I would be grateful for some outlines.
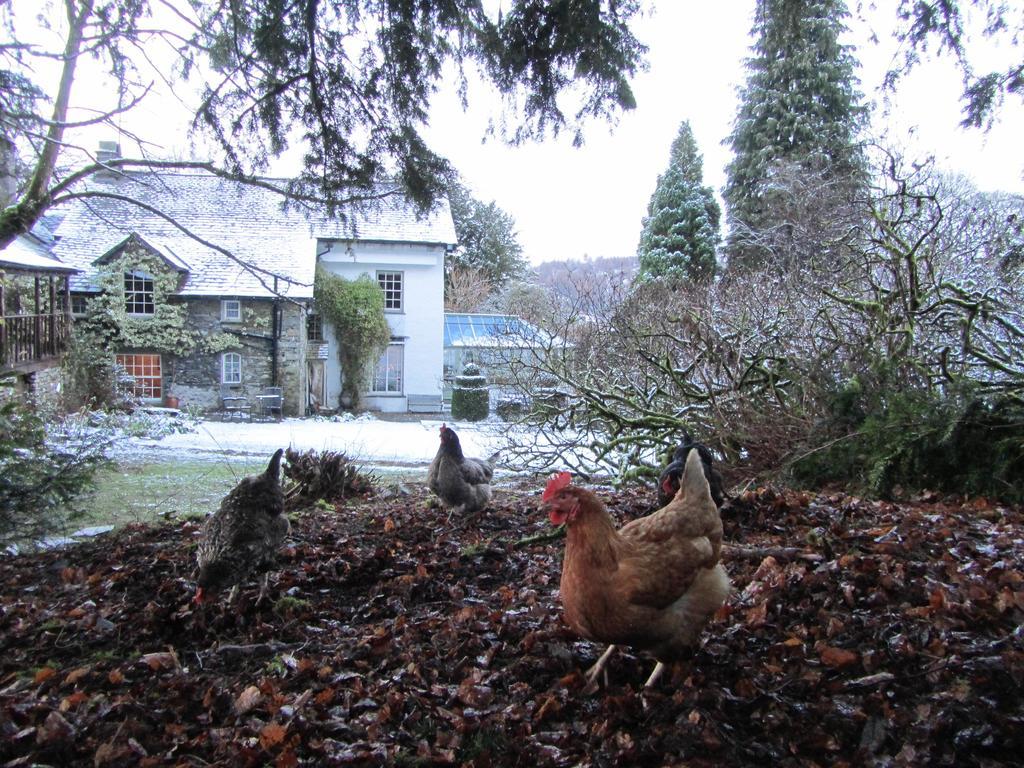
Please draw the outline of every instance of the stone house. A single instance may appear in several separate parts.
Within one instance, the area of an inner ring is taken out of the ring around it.
[[[106,350],[133,377],[136,394],[153,403],[175,398],[181,406],[216,411],[226,396],[245,396],[251,404],[266,387],[282,387],[284,414],[301,416],[313,409],[336,409],[340,384],[336,337],[330,325],[321,322],[313,307],[313,280],[317,263],[348,278],[364,273],[376,278],[384,291],[393,340],[367,385],[367,407],[400,412],[419,396],[440,396],[444,257],[455,242],[454,227],[446,201],[422,218],[400,197],[392,195],[334,218],[313,206],[281,206],[281,196],[271,190],[202,174],[145,172],[110,175],[93,186],[92,195],[71,204],[57,229],[53,256],[81,271],[70,280],[70,304],[77,325],[100,305],[118,327],[116,348]]]

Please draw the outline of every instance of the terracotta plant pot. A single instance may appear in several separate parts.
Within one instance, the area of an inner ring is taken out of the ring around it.
[[[172,395],[166,395],[164,398],[164,406],[168,408],[175,408],[175,409],[179,407],[179,397]]]

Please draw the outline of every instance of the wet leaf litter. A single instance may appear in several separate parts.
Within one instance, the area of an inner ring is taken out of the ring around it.
[[[246,584],[237,604],[193,605],[197,522],[125,527],[59,551],[0,558],[0,764],[9,765],[573,765],[1017,765],[1024,723],[1024,570],[1022,511],[979,499],[949,499],[927,494],[895,503],[766,487],[748,491],[724,507],[725,563],[735,588],[694,655],[647,693],[641,690],[651,660],[625,649],[609,664],[607,684],[589,691],[582,673],[604,649],[576,638],[562,623],[558,587],[564,542],[553,536],[538,495],[543,482],[513,481],[497,488],[486,512],[474,521],[447,520],[424,486],[412,483],[297,512],[266,601],[256,606],[258,583]],[[620,523],[652,511],[654,492],[640,489],[599,493]]]

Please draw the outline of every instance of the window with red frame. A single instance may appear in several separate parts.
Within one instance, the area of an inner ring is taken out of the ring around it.
[[[162,396],[162,368],[160,355],[152,354],[118,354],[115,361],[133,380],[133,393],[138,397],[149,400],[159,400]]]

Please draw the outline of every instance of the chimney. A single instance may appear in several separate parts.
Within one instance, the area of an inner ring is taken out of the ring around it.
[[[97,162],[102,164],[121,157],[121,152],[119,143],[112,141],[100,141],[96,156]],[[98,172],[95,176],[97,180],[110,181],[115,179],[121,175],[118,171],[105,169]]]

